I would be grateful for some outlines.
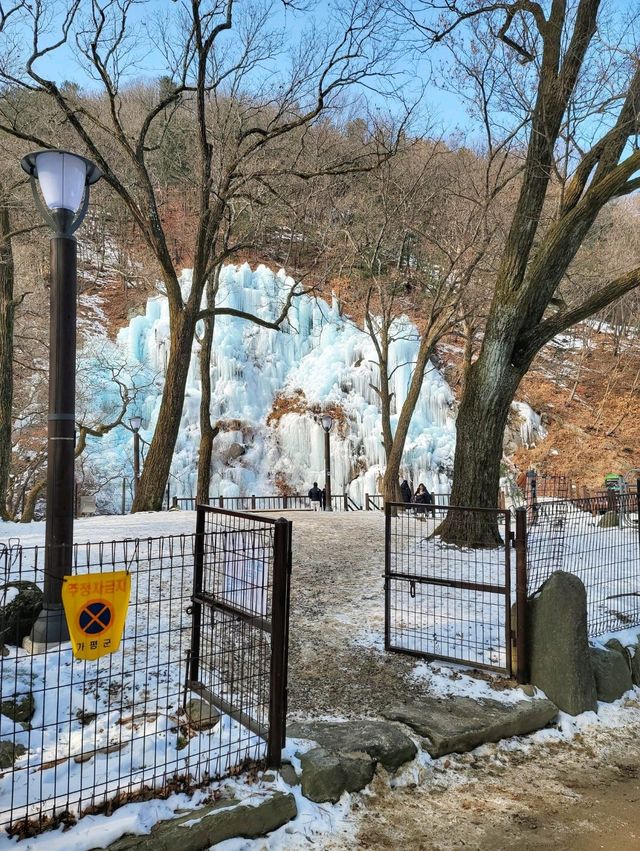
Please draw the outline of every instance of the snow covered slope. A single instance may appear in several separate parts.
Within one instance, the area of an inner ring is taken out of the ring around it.
[[[216,319],[212,364],[212,418],[223,422],[223,430],[214,443],[212,495],[277,494],[279,485],[306,492],[314,480],[323,482],[323,431],[313,413],[329,407],[340,412],[341,425],[331,433],[333,493],[347,491],[361,504],[365,492],[375,493],[384,461],[379,403],[372,385],[378,384],[373,346],[367,334],[339,315],[338,305],[304,296],[295,299],[282,331],[266,329],[235,317],[221,316]],[[433,491],[448,492],[455,438],[454,396],[438,369],[429,367],[407,443],[403,471],[415,484],[422,481]],[[143,418],[142,438],[150,441],[158,415],[169,344],[168,304],[166,298],[158,295],[147,302],[145,314],[134,317],[117,338],[118,357],[127,360],[129,372],[147,383],[137,411]],[[223,268],[219,303],[274,320],[293,281],[282,271],[275,275],[263,265],[253,271],[248,265]],[[189,496],[195,493],[199,429],[200,384],[197,340],[193,348],[181,428],[172,465],[171,494]],[[87,461],[100,465],[102,475],[113,472],[113,501],[118,504],[118,475],[131,475],[131,433],[117,428],[89,448]],[[392,346],[391,361],[395,413],[404,402],[417,345],[415,340],[403,339]],[[185,292],[190,288],[190,274],[185,272],[181,283]]]

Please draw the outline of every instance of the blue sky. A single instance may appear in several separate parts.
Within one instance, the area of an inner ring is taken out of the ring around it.
[[[150,34],[150,23],[167,14],[174,15],[180,6],[173,0],[147,0],[131,7],[129,30],[140,34],[140,43],[145,45],[143,52],[139,53],[138,66],[126,75],[130,80],[143,79],[154,79],[166,73],[163,58],[159,50],[149,50]],[[91,88],[95,85],[80,63],[76,52],[68,45],[39,61],[37,68],[41,73],[59,82],[66,80],[76,83],[85,88]],[[330,12],[331,4],[325,0],[319,0],[311,13],[298,13],[284,10],[278,0],[273,3],[273,20],[276,27],[282,27],[291,41],[295,41],[306,26],[314,19],[321,29],[331,17]],[[429,83],[425,100],[441,129],[445,127],[449,130],[464,126],[466,122],[463,107],[454,96],[444,92],[433,83]],[[430,51],[428,59],[421,60],[414,56],[398,66],[407,84],[429,78],[431,71],[444,57],[445,50]]]
[[[448,58],[446,49],[439,47],[429,51],[421,58],[415,55],[400,62],[398,67],[410,87],[412,82],[428,80],[424,104],[436,132],[466,131],[470,124],[464,105],[455,95],[442,90],[436,83],[442,65]],[[177,14],[181,3],[174,0],[145,0],[132,6],[130,16],[130,31],[139,33],[141,49],[138,53],[138,65],[127,76],[133,80],[140,78],[157,78],[166,72],[160,50],[149,49],[152,22],[164,16]],[[272,13],[274,26],[282,29],[284,38],[294,41],[311,21],[315,21],[321,27],[333,19],[330,0],[318,0],[312,7],[312,11],[304,13],[285,11],[280,0],[273,0]],[[91,80],[79,64],[74,53],[68,46],[42,61],[39,66],[42,72],[60,82],[67,79],[86,87],[92,86]],[[621,14],[632,12],[634,6],[640,6],[640,0],[608,0],[608,7]],[[239,11],[250,6],[250,0],[240,0],[237,5]],[[57,8],[64,8],[59,0],[53,0]]]

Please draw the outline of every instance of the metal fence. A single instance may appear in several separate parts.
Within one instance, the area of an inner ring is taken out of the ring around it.
[[[535,593],[554,570],[563,570],[578,576],[585,586],[587,593],[589,635],[594,636],[640,624],[640,560],[639,499],[637,492],[617,493],[608,491],[596,496],[569,500],[538,501],[530,511],[527,543],[528,587],[530,595]]]
[[[511,512],[434,505],[408,508],[406,504],[386,504],[385,509],[385,648],[431,659],[438,659],[511,673],[515,669],[511,643],[524,642],[524,606],[526,586],[523,539],[519,539],[517,570],[512,570]],[[479,529],[485,523],[493,523],[499,530],[503,542],[489,549],[479,539],[477,547],[472,539],[466,547],[447,545],[434,532],[450,512],[463,515],[468,527]],[[520,629],[516,638],[512,634],[512,601],[517,599]],[[517,656],[524,666],[524,644],[520,645]],[[524,670],[518,670],[519,679],[523,678]]]
[[[0,569],[4,569],[2,631],[4,647],[0,662],[2,696],[0,744],[0,824],[9,834],[24,838],[60,824],[71,825],[79,816],[117,806],[146,793],[157,796],[194,787],[252,764],[278,764],[279,750],[263,729],[248,723],[253,708],[247,695],[258,693],[261,701],[272,701],[274,664],[280,683],[286,667],[286,635],[284,659],[268,655],[262,632],[249,628],[240,617],[206,613],[202,615],[198,642],[194,635],[195,612],[205,599],[194,594],[194,572],[202,558],[202,592],[217,594],[217,586],[207,578],[212,568],[208,552],[217,534],[211,526],[207,533],[74,545],[71,573],[107,573],[125,568],[131,574],[132,588],[123,639],[118,651],[92,662],[73,659],[69,643],[30,655],[19,646],[29,626],[13,618],[11,598],[21,591],[36,595],[43,578],[45,547],[4,546],[0,551]],[[218,563],[219,577],[229,568],[237,587],[242,587],[244,572],[256,569],[244,550],[236,551],[233,561]],[[207,675],[211,693],[224,697],[224,703],[206,702],[200,689],[191,689],[197,665]],[[272,613],[273,569],[259,591],[267,597],[267,611]],[[276,540],[259,538],[264,563],[274,563],[274,551],[265,549]],[[278,741],[283,737],[284,714],[276,724]],[[269,729],[273,728],[276,708],[270,704]],[[248,548],[254,527],[242,532]]]
[[[243,512],[260,511],[302,510],[311,509],[311,502],[307,496],[299,494],[290,495],[272,495],[268,496],[252,495],[232,497],[224,496],[211,496],[208,503],[214,506]],[[365,495],[365,505],[361,506],[346,493],[341,494],[332,494],[331,500],[332,510],[338,512],[346,511],[373,510],[382,505],[383,496],[379,495]],[[197,502],[196,497],[172,497],[172,507],[187,510],[195,510]],[[373,501],[379,499],[379,504]]]
[[[200,695],[228,717],[237,730],[232,757],[235,765],[249,752],[253,754],[257,743],[267,743],[265,758],[270,766],[279,768],[281,749],[284,745],[287,695],[287,676],[289,581],[291,566],[291,522],[281,518],[277,520],[198,505],[195,569],[188,689]]]

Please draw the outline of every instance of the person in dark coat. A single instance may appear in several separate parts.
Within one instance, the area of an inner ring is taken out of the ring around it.
[[[433,505],[433,495],[429,492],[424,484],[420,483],[415,493],[414,502],[421,506]],[[419,519],[425,519],[425,515],[427,511],[426,506],[416,509]],[[435,510],[433,507],[430,512],[431,517],[435,517]]]
[[[308,498],[310,499],[312,507],[314,511],[320,511],[322,507],[322,491],[318,487],[318,483],[314,481],[313,486],[308,493]]]
[[[408,483],[406,479],[403,479],[400,486],[400,490],[402,499],[405,503],[410,503],[412,500],[412,493],[411,488]]]

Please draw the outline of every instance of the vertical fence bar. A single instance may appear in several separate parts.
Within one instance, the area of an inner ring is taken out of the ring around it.
[[[527,628],[526,617],[527,589],[527,551],[526,547],[527,531],[527,522],[526,509],[519,507],[516,511],[516,534],[515,538],[516,564],[516,654],[517,658],[516,677],[518,683],[526,683],[528,678],[528,665],[526,632]]]
[[[201,634],[202,607],[200,601],[203,583],[205,512],[200,506],[197,510],[196,529],[196,535],[194,545],[194,575],[192,605],[192,622],[190,664],[190,673],[189,677],[191,681],[197,681],[199,677],[200,638]]]
[[[365,510],[368,511],[370,510],[370,497],[368,493],[365,493]]]
[[[281,764],[282,743],[286,733],[286,669],[285,665],[287,626],[288,615],[287,608],[287,593],[290,538],[290,523],[284,518],[280,518],[275,522],[274,539],[271,631],[271,660],[270,683],[269,726],[267,749],[267,765],[271,768],[279,768]]]
[[[385,577],[384,582],[385,604],[384,645],[386,650],[390,650],[390,619],[391,615],[390,602],[390,596],[391,592],[390,583],[391,561],[391,505],[386,502],[384,506],[385,516],[385,533],[384,537],[385,543]]]
[[[511,512],[507,509],[504,513],[504,520],[505,528],[504,532],[505,550],[504,578],[505,594],[505,635],[506,671],[508,676],[511,677],[513,672],[512,635],[511,610],[512,601],[511,588],[511,548],[512,544],[511,529]]]

